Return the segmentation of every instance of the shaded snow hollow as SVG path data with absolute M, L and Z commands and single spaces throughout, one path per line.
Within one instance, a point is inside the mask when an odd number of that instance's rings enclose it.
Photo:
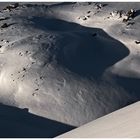
M 4 23 L 8 23 L 8 28 L 0 28 L 0 102 L 8 105 L 15 106 L 19 108 L 28 108 L 31 113 L 53 120 L 73 126 L 79 126 L 120 108 L 140 99 L 138 93 L 140 87 L 136 87 L 136 91 L 133 90 L 136 85 L 131 86 L 132 84 L 131 78 L 137 83 L 133 74 L 136 76 L 140 73 L 136 71 L 139 66 L 135 56 L 139 57 L 138 54 L 137 44 L 132 42 L 139 37 L 139 21 L 138 23 L 139 14 L 134 20 L 138 20 L 135 25 L 129 27 L 118 18 L 118 16 L 110 17 L 109 13 L 116 9 L 120 10 L 120 3 L 110 3 L 98 10 L 96 3 L 60 3 L 47 6 L 45 5 L 24 4 L 9 12 L 5 11 L 0 12 L 0 17 L 8 17 L 0 22 L 1 27 Z M 121 4 L 121 9 L 129 10 L 132 8 L 138 7 L 139 3 L 126 3 L 125 5 Z M 132 56 L 135 62 L 132 68 Z

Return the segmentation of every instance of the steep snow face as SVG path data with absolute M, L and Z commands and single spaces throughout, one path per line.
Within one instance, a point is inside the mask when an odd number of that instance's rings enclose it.
M 9 27 L 1 28 L 0 33 L 0 102 L 6 104 L 19 107 L 20 108 L 28 108 L 30 112 L 54 120 L 75 126 L 79 126 L 124 106 L 136 100 L 133 95 L 127 92 L 113 79 L 111 74 L 115 73 L 112 66 L 130 54 L 129 49 L 123 44 L 121 42 L 110 36 L 103 30 L 97 26 L 101 25 L 102 20 L 93 21 L 97 22 L 96 26 L 91 27 L 91 21 L 88 23 L 82 23 L 80 17 L 79 22 L 76 18 L 76 16 L 82 14 L 78 11 L 85 7 L 82 13 L 96 4 L 88 5 L 85 3 L 77 5 L 77 4 L 57 4 L 49 6 L 45 5 L 22 5 L 10 12 L 5 11 L 0 14 L 1 17 L 7 17 L 6 19 L 0 21 L 0 25 L 7 23 Z M 83 25 L 90 24 L 90 28 Z M 108 33 L 113 35 L 113 31 Z

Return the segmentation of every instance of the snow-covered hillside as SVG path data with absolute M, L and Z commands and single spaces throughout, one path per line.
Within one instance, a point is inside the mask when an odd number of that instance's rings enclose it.
M 29 112 L 43 117 L 73 126 L 79 126 L 95 119 L 120 108 L 136 101 L 140 98 L 139 92 L 140 90 L 138 85 L 140 76 L 139 61 L 139 39 L 140 32 L 139 28 L 140 20 L 139 11 L 140 3 L 58 3 L 50 5 L 44 4 L 39 5 L 31 4 L 21 4 L 14 8 L 7 8 L 0 13 L 0 90 L 0 102 L 7 105 L 15 106 L 21 108 L 28 108 Z M 129 18 L 128 11 L 133 14 L 133 9 L 135 10 L 132 18 Z
M 120 109 L 102 117 L 88 123 L 80 127 L 68 132 L 57 137 L 61 138 L 139 138 L 140 136 L 140 126 L 139 119 L 140 109 L 139 111 L 140 106 L 140 102 L 135 102 L 137 103 L 132 104 Z

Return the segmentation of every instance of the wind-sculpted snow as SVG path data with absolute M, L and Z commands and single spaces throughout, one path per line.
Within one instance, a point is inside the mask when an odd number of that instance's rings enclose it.
M 65 16 L 61 18 L 59 13 L 57 18 L 56 12 L 51 11 L 51 7 L 45 6 L 30 5 L 26 6 L 21 6 L 11 12 L 1 12 L 1 16 L 11 17 L 8 19 L 0 22 L 1 25 L 6 22 L 9 26 L 0 30 L 0 46 L 1 44 L 0 53 L 0 102 L 2 103 L 21 108 L 28 108 L 31 113 L 53 120 L 74 126 L 79 126 L 122 107 L 133 102 L 135 98 L 125 91 L 122 87 L 115 83 L 109 73 L 108 69 L 115 64 L 129 55 L 129 51 L 127 47 L 119 41 L 109 35 L 103 30 L 99 28 L 86 27 L 76 23 L 64 20 Z

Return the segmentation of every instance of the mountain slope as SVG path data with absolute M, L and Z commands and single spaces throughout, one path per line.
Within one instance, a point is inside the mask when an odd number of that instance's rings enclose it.
M 1 103 L 22 108 L 28 108 L 29 112 L 60 122 L 74 126 L 79 126 L 138 100 L 140 99 L 131 91 L 120 84 L 116 79 L 117 75 L 123 78 L 130 75 L 126 72 L 131 70 L 128 65 L 128 60 L 131 56 L 131 46 L 127 44 L 128 40 L 124 41 L 130 30 L 126 33 L 124 38 L 120 38 L 125 25 L 122 21 L 122 19 L 118 19 L 117 15 L 108 19 L 109 13 L 115 7 L 120 7 L 111 3 L 99 10 L 96 3 L 58 3 L 60 4 L 46 5 L 23 4 L 9 12 L 4 10 L 0 15 L 2 17 L 8 17 L 0 22 L 1 27 L 5 22 L 9 27 L 1 28 L 0 35 L 0 87 L 0 101 Z M 90 18 L 84 17 L 89 14 Z M 121 9 L 126 8 L 124 4 Z M 137 5 L 132 3 L 132 7 Z

